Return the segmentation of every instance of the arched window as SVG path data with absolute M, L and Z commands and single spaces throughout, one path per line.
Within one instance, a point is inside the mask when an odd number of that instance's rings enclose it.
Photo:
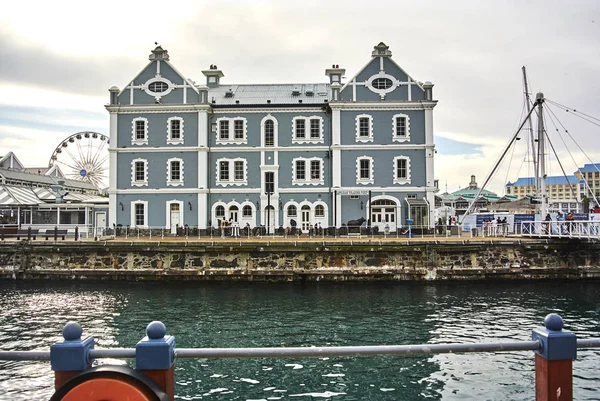
M 225 210 L 224 206 L 220 205 L 218 206 L 217 206 L 215 210 L 215 214 L 217 218 L 224 218 L 225 216 Z
M 245 205 L 242 211 L 243 217 L 252 217 L 252 209 L 249 205 Z
M 317 205 L 315 208 L 315 216 L 318 217 L 324 217 L 325 213 L 325 209 L 323 205 Z
M 270 119 L 265 122 L 264 129 L 264 142 L 265 146 L 274 146 L 274 124 L 273 120 Z
M 292 205 L 290 205 L 287 210 L 287 215 L 290 217 L 296 217 L 297 215 L 297 210 L 296 206 Z

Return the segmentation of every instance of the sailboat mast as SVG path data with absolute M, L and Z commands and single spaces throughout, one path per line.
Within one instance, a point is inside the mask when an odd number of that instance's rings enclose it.
M 539 177 L 541 201 L 541 218 L 544 219 L 547 213 L 546 179 L 545 162 L 545 139 L 544 128 L 543 111 L 544 95 L 540 91 L 536 96 L 536 102 L 538 106 L 538 151 Z
M 529 117 L 527 120 L 529 135 L 531 143 L 531 152 L 533 164 L 533 168 L 535 179 L 535 191 L 536 197 L 540 192 L 538 177 L 538 166 L 536 154 L 537 150 L 535 144 L 535 140 L 533 132 L 533 126 L 531 120 L 531 113 L 530 99 L 529 95 L 527 78 L 526 73 L 526 67 L 524 66 L 522 67 L 526 105 Z

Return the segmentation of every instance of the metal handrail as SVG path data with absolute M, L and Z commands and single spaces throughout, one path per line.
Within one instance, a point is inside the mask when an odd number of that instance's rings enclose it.
M 332 357 L 353 356 L 357 357 L 376 356 L 411 356 L 450 353 L 504 352 L 515 351 L 541 351 L 541 345 L 540 341 L 520 341 L 516 342 L 466 343 L 431 344 L 368 346 L 314 347 L 278 347 L 256 348 L 175 348 L 175 358 L 266 358 L 299 357 Z M 0 351 L 0 360 L 21 361 L 50 361 L 50 351 Z M 89 358 L 94 359 L 106 358 L 123 359 L 136 358 L 136 348 L 115 348 L 113 349 L 94 349 L 89 352 Z M 577 339 L 577 349 L 600 348 L 600 338 Z

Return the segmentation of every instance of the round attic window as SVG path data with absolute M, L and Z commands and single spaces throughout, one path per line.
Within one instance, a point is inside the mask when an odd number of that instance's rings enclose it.
M 157 93 L 155 94 L 160 94 L 167 91 L 169 89 L 169 85 L 165 82 L 161 81 L 157 81 L 149 84 L 148 88 L 150 92 Z
M 145 91 L 148 95 L 153 96 L 158 100 L 163 96 L 165 96 L 171 92 L 174 88 L 173 84 L 167 79 L 162 77 L 157 77 L 149 80 L 145 83 Z
M 380 90 L 384 90 L 389 88 L 392 87 L 393 83 L 391 79 L 387 78 L 377 78 L 372 81 L 372 84 L 373 88 Z
M 382 98 L 388 93 L 392 92 L 397 88 L 399 84 L 398 80 L 394 77 L 390 75 L 383 72 L 381 72 L 370 77 L 367 81 L 365 86 L 374 92 L 379 94 Z

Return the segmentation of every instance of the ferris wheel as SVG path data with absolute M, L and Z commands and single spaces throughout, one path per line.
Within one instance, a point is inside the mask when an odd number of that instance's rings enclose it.
M 100 189 L 107 186 L 107 179 L 109 152 L 108 153 L 109 138 L 101 133 L 85 131 L 71 135 L 63 140 L 54 150 L 49 162 L 49 167 L 58 166 L 66 178 L 87 182 Z

